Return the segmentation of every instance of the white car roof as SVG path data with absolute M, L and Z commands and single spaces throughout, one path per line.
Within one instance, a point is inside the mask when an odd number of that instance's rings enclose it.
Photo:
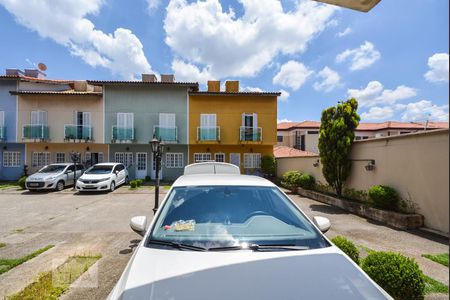
M 101 165 L 108 166 L 123 165 L 122 163 L 116 163 L 111 162 L 107 163 L 98 163 L 94 165 L 98 165 L 103 166 Z
M 188 186 L 254 186 L 275 187 L 276 185 L 269 181 L 261 177 L 248 175 L 224 174 L 195 174 L 193 175 L 184 175 L 180 177 L 173 183 L 173 187 Z
M 184 171 L 184 175 L 203 174 L 240 174 L 240 168 L 235 165 L 229 163 L 217 162 L 204 162 L 202 163 L 196 163 L 185 166 Z

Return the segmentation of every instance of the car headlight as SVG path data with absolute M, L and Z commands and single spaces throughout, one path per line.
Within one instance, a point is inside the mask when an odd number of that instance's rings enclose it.
M 53 180 L 57 177 L 55 176 L 50 176 L 52 177 L 48 177 L 46 178 L 47 182 L 49 180 Z
M 105 177 L 107 178 L 103 178 L 99 179 L 99 183 L 100 182 L 106 181 L 110 179 L 110 177 Z

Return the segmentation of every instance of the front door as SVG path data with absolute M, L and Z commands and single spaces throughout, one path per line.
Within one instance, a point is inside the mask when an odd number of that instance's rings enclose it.
M 147 175 L 147 153 L 145 152 L 140 152 L 136 153 L 136 178 L 142 179 L 146 177 Z
M 240 153 L 230 153 L 230 163 L 239 167 L 240 167 Z
M 156 164 L 153 154 L 152 155 L 152 160 L 151 175 L 151 179 L 155 179 L 156 175 Z M 161 162 L 159 174 L 159 179 L 162 179 L 162 160 Z

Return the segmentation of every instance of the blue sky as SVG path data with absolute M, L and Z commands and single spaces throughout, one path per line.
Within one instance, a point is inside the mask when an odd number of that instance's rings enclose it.
M 0 25 L 2 36 L 0 47 L 0 68 L 29 68 L 40 62 L 46 63 L 48 77 L 58 79 L 137 79 L 142 72 L 161 74 L 175 73 L 177 80 L 198 81 L 203 85 L 209 79 L 239 79 L 243 90 L 283 91 L 278 106 L 278 120 L 319 120 L 322 109 L 353 96 L 361 103 L 359 111 L 364 121 L 402 120 L 407 121 L 448 121 L 448 86 L 449 2 L 444 0 L 382 0 L 369 14 L 320 4 L 313 1 L 280 0 L 136 0 L 132 2 L 124 0 L 68 0 L 55 2 L 50 0 L 0 0 Z

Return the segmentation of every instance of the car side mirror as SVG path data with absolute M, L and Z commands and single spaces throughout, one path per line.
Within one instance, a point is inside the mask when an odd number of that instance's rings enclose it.
M 314 215 L 313 220 L 315 224 L 319 229 L 322 233 L 326 233 L 330 228 L 331 227 L 331 223 L 329 219 L 324 217 L 319 216 L 315 216 Z
M 147 217 L 145 216 L 136 216 L 130 219 L 130 226 L 132 230 L 142 236 L 144 236 L 146 231 L 147 219 Z

